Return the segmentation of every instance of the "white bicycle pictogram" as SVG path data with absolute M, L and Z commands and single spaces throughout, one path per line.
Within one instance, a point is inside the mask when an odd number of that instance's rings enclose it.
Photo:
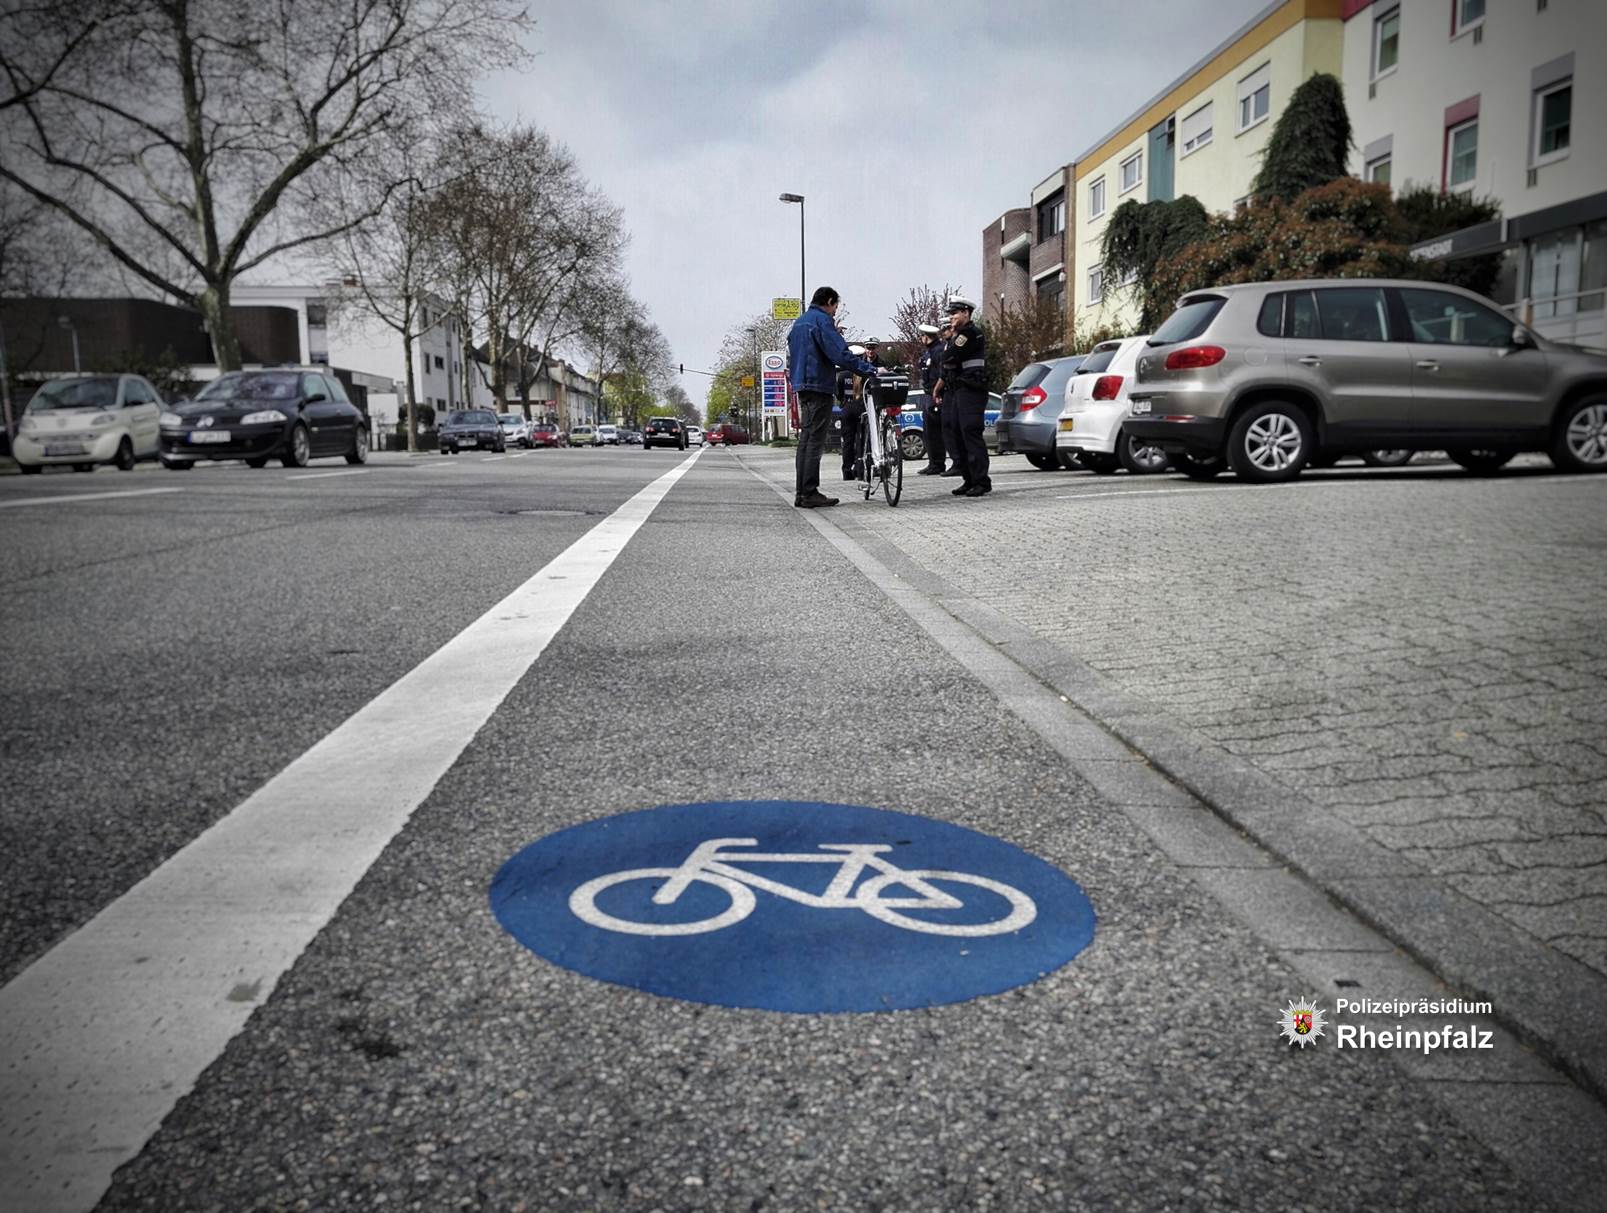
M 957 871 L 903 869 L 879 856 L 895 848 L 887 844 L 821 844 L 817 852 L 793 853 L 734 852 L 726 848 L 758 846 L 757 838 L 718 838 L 701 842 L 679 867 L 652 867 L 624 870 L 597 877 L 576 888 L 569 898 L 569 910 L 589 925 L 626 934 L 657 936 L 692 935 L 720 930 L 746 919 L 756 908 L 755 888 L 810 907 L 824 909 L 857 909 L 886 924 L 918 932 L 949 936 L 978 937 L 1017 931 L 1036 919 L 1037 907 L 1028 895 L 1010 885 L 981 876 Z M 690 922 L 650 923 L 619 918 L 597 908 L 597 895 L 617 885 L 640 880 L 663 881 L 651 898 L 653 905 L 672 906 L 695 880 L 714 886 L 730 896 L 731 905 L 714 916 Z M 1011 908 L 1005 917 L 989 922 L 959 924 L 908 917 L 903 911 L 961 909 L 965 903 L 936 886 L 937 880 L 987 890 L 1003 898 Z M 840 867 L 823 893 L 815 894 L 733 866 L 737 863 L 836 863 Z M 882 893 L 890 887 L 907 888 L 909 896 L 884 897 Z M 867 868 L 878 873 L 854 887 Z

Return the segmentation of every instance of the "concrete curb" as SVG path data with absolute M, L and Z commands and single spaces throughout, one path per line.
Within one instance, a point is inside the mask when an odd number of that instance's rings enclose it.
M 1576 961 L 1558 953 L 1369 838 L 1296 791 L 1165 714 L 1011 618 L 954 587 L 843 512 L 830 510 L 821 518 L 857 544 L 913 590 L 925 596 L 1021 670 L 1079 710 L 1143 760 L 1465 996 L 1491 1002 L 1494 1017 L 1602 1102 L 1607 1104 L 1607 981 Z M 1112 775 L 1120 775 L 1122 763 L 1110 763 Z M 775 485 L 759 468 L 751 470 Z

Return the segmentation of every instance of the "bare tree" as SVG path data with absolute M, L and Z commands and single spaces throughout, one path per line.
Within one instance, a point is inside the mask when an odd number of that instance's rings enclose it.
M 893 320 L 897 339 L 913 349 L 920 349 L 920 333 L 919 328 L 920 324 L 941 325 L 944 318 L 944 307 L 948 299 L 956 290 L 946 283 L 940 292 L 924 285 L 911 288 L 906 299 L 896 305 Z
M 241 358 L 229 308 L 231 287 L 240 275 L 282 254 L 332 240 L 370 220 L 385 203 L 384 190 L 368 208 L 331 214 L 326 202 L 360 173 L 373 150 L 423 114 L 467 109 L 476 72 L 517 62 L 530 20 L 515 0 L 352 0 L 348 3 L 289 4 L 244 0 L 68 0 L 74 23 L 62 38 L 16 38 L 9 23 L 0 30 L 0 177 L 52 208 L 145 285 L 199 308 L 207 322 L 219 367 L 237 369 Z M 38 21 L 36 0 L 25 19 Z

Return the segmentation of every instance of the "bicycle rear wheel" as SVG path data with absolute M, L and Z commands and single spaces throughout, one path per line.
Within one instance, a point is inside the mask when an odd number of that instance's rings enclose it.
M 903 470 L 902 448 L 896 422 L 885 416 L 881 422 L 881 439 L 884 455 L 884 462 L 881 472 L 881 484 L 884 496 L 890 507 L 896 507 L 901 497 Z

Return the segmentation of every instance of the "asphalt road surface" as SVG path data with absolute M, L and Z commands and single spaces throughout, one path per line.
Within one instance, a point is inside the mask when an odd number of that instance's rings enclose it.
M 1344 875 L 1307 861 L 1298 838 L 1235 816 L 1260 803 L 1262 769 L 1238 754 L 1238 801 L 1210 781 L 1227 770 L 1161 762 L 1162 724 L 1118 704 L 1108 639 L 1075 633 L 1076 602 L 1021 603 L 1022 565 L 1007 539 L 1042 526 L 1047 492 L 1139 491 L 1197 521 L 1193 547 L 1242 537 L 1250 494 L 1181 480 L 1045 475 L 1000 459 L 993 498 L 952 502 L 947 481 L 911 477 L 900 509 L 856 500 L 822 513 L 792 509 L 786 452 L 625 450 L 374 459 L 368 467 L 73 474 L 0 480 L 4 806 L 0 811 L 0 1040 L 0 1209 L 317 1209 L 1584 1208 L 1601 1198 L 1607 1125 L 1593 1067 L 1607 1002 L 1548 1040 L 1547 997 L 1562 1007 L 1596 976 L 1588 946 L 1557 954 L 1566 976 L 1528 1007 L 1448 1015 L 1494 1042 L 1473 1052 L 1336 1048 L 1337 997 L 1479 999 L 1491 991 L 1385 913 L 1358 914 Z M 664 805 L 777 801 L 863 806 L 967 828 L 1043 860 L 1080 886 L 1097 918 L 1090 943 L 1063 965 L 984 996 L 946 1000 L 938 973 L 929 1006 L 878 1013 L 794 1013 L 656 994 L 586 975 L 615 941 L 604 931 L 572 965 L 544 960 L 498 920 L 491 886 L 512 856 L 557 832 Z M 1417 468 L 1339 490 L 1316 478 L 1278 490 L 1284 510 L 1344 492 L 1361 526 L 1389 485 L 1413 485 L 1417 523 L 1466 508 L 1472 480 Z M 729 967 L 730 986 L 831 966 L 841 910 L 793 950 L 785 934 Z M 1540 476 L 1521 502 L 1502 478 L 1478 490 L 1486 519 L 1521 509 L 1599 510 L 1601 488 Z M 915 933 L 854 916 L 841 955 L 899 984 Z M 1296 1047 L 1279 1034 L 1280 1011 L 1308 995 L 1328 1009 L 1328 1038 Z M 949 953 L 957 983 L 997 936 Z M 1198 752 L 1235 740 L 1200 710 Z M 1377 1028 L 1447 1019 L 1382 1012 L 1352 1019 Z M 1258 667 L 1229 690 L 1266 693 L 1278 675 Z M 768 893 L 731 935 L 775 921 Z M 1150 575 L 1190 556 L 1161 545 Z M 1320 766 L 1334 787 L 1346 778 L 1343 754 Z M 1602 576 L 1600 549 L 1581 549 L 1586 576 Z

